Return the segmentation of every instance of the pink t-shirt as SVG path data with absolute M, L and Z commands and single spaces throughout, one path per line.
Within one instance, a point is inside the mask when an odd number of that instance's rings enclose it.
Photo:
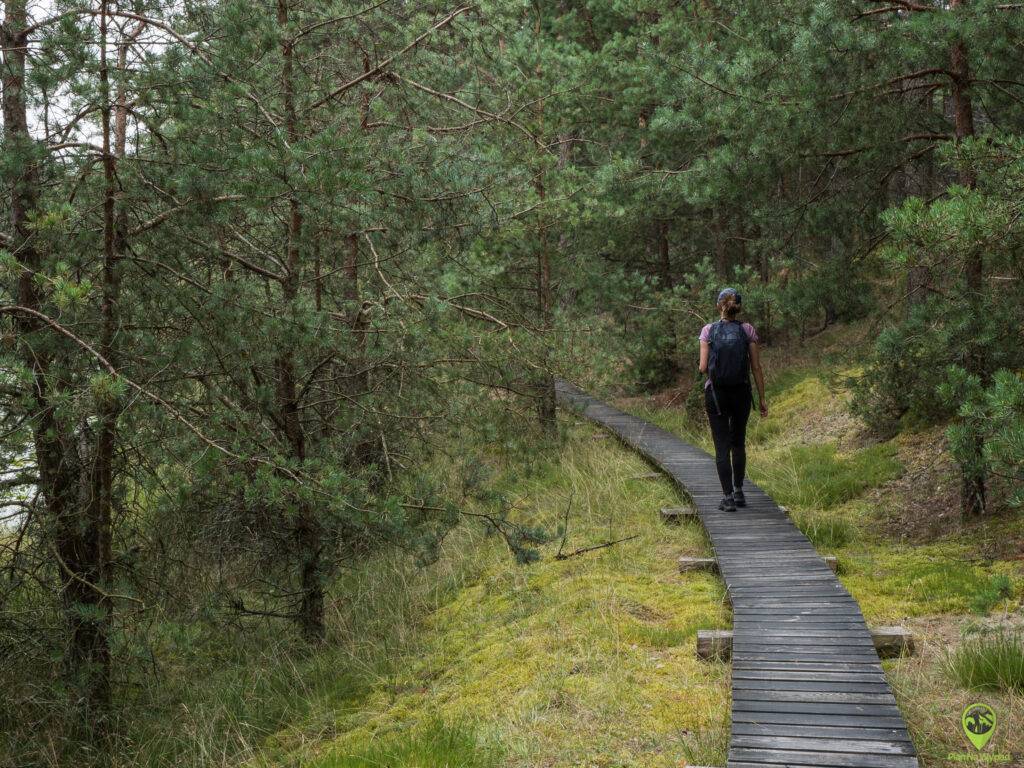
M 743 322 L 742 326 L 750 342 L 758 342 L 759 338 L 756 331 L 750 323 Z M 700 342 L 709 342 L 712 325 L 709 323 L 703 327 L 699 335 Z M 705 389 L 711 385 L 710 378 L 705 383 Z

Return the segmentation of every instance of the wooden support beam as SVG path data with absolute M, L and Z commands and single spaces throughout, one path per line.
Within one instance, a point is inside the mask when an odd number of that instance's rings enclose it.
M 880 658 L 892 658 L 904 655 L 914 655 L 915 647 L 912 633 L 905 628 L 897 626 L 883 626 L 869 629 L 876 651 Z M 703 660 L 727 660 L 731 656 L 733 636 L 732 630 L 697 630 L 697 657 Z
M 678 559 L 680 573 L 697 570 L 719 571 L 716 558 L 699 558 L 683 556 Z M 828 555 L 823 557 L 826 564 L 833 572 L 838 572 L 838 561 L 836 556 L 832 555 Z
M 678 523 L 684 520 L 694 520 L 699 518 L 696 509 L 689 507 L 664 507 L 660 511 L 662 521 L 668 523 Z
M 678 560 L 680 574 L 692 571 L 705 571 L 718 572 L 718 566 L 715 558 L 702 558 L 683 556 Z
M 875 646 L 880 658 L 893 658 L 905 655 L 915 655 L 915 645 L 912 633 L 906 628 L 899 626 L 881 626 L 870 629 Z
M 697 630 L 697 657 L 703 660 L 727 660 L 731 655 L 733 634 L 731 630 Z

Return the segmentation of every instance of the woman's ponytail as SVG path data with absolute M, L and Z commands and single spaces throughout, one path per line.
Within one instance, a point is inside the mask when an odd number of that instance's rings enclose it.
M 727 318 L 733 319 L 738 315 L 742 308 L 741 304 L 737 303 L 734 296 L 728 295 L 723 301 L 720 306 L 720 310 L 724 313 Z

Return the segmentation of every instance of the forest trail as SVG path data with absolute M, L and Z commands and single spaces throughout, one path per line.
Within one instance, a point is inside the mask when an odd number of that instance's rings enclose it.
M 769 495 L 749 481 L 745 485 L 747 506 L 731 513 L 718 510 L 721 491 L 712 458 L 702 450 L 641 419 L 615 409 L 566 382 L 557 381 L 558 402 L 607 429 L 660 468 L 691 496 L 711 542 L 734 612 L 732 663 L 732 723 L 727 768 L 767 768 L 771 766 L 857 768 L 917 768 L 918 760 L 903 719 L 887 681 L 860 608 L 807 539 Z

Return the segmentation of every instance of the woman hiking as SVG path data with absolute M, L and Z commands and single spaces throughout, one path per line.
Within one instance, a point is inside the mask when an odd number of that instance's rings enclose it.
M 716 468 L 724 495 L 718 509 L 734 512 L 738 506 L 746 506 L 742 487 L 745 470 L 745 433 L 753 399 L 749 373 L 752 368 L 758 391 L 761 417 L 767 416 L 763 372 L 759 358 L 758 335 L 752 325 L 736 319 L 742 307 L 740 294 L 734 288 L 724 288 L 719 294 L 717 304 L 721 320 L 705 325 L 700 334 L 700 372 L 709 374 L 705 384 L 705 405 L 715 447 Z

